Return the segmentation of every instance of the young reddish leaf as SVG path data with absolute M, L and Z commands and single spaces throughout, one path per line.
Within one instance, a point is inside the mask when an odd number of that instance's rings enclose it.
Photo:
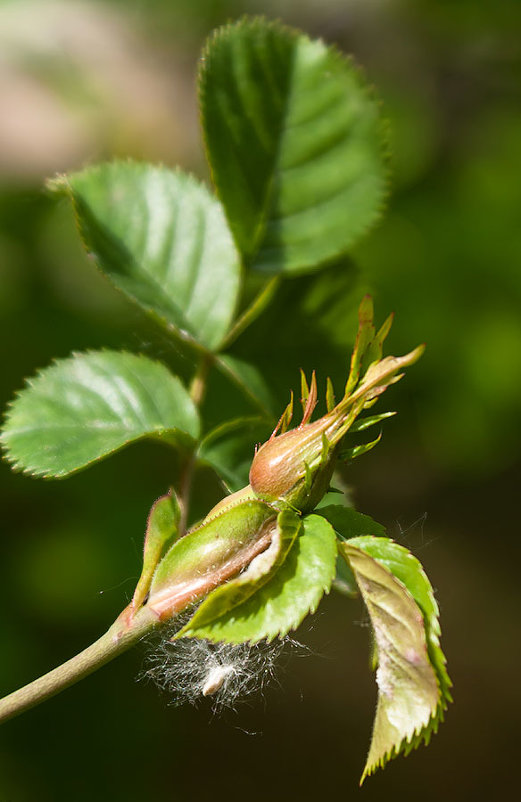
M 401 753 L 407 754 L 423 741 L 427 742 L 443 716 L 443 712 L 451 699 L 449 689 L 451 684 L 445 668 L 445 659 L 439 644 L 438 610 L 431 586 L 419 562 L 404 548 L 385 538 L 363 536 L 342 543 L 339 548 L 350 564 L 369 612 L 376 642 L 378 701 L 371 745 L 362 780 L 393 757 Z

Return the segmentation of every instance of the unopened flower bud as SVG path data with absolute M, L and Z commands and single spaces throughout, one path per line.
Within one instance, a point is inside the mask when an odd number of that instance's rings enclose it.
M 344 437 L 351 428 L 366 428 L 369 423 L 365 418 L 365 426 L 354 426 L 355 420 L 362 411 L 372 405 L 386 388 L 402 378 L 398 371 L 416 361 L 424 350 L 422 346 L 402 357 L 382 357 L 382 344 L 390 328 L 392 317 L 387 320 L 378 332 L 373 328 L 373 310 L 371 297 L 366 296 L 359 309 L 359 330 L 351 361 L 350 370 L 342 400 L 335 407 L 331 386 L 328 381 L 328 413 L 313 423 L 309 422 L 316 403 L 316 383 L 314 375 L 309 389 L 303 376 L 303 394 L 304 414 L 301 424 L 293 430 L 284 431 L 291 419 L 292 401 L 270 439 L 259 448 L 252 463 L 249 476 L 251 488 L 257 496 L 271 503 L 282 501 L 304 512 L 313 509 L 327 491 L 341 448 Z M 377 416 L 370 422 L 376 422 L 386 416 Z

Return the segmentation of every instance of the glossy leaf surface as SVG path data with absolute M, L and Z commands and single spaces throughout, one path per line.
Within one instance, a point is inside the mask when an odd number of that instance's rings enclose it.
M 199 433 L 198 414 L 184 386 L 165 366 L 146 357 L 124 352 L 105 350 L 82 353 L 56 362 L 28 381 L 26 386 L 13 401 L 7 414 L 1 439 L 8 458 L 18 470 L 45 477 L 64 477 L 142 437 L 164 438 L 171 442 L 197 438 Z
M 67 193 L 73 202 L 81 235 L 88 251 L 92 253 L 98 266 L 118 289 L 138 304 L 168 329 L 182 338 L 192 340 L 210 349 L 215 349 L 227 333 L 233 318 L 239 287 L 239 259 L 220 204 L 205 187 L 189 175 L 142 163 L 114 162 L 101 165 L 58 179 L 50 184 L 55 190 Z
M 254 18 L 221 28 L 209 41 L 201 64 L 200 87 L 203 127 L 213 178 L 239 248 L 248 263 L 262 271 L 294 273 L 314 269 L 320 264 L 344 254 L 376 218 L 384 194 L 385 172 L 378 107 L 355 66 L 335 49 L 277 23 Z

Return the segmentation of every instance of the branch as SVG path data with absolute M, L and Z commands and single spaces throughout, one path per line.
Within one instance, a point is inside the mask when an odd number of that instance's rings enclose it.
M 53 696 L 95 671 L 129 648 L 159 625 L 158 617 L 149 609 L 145 607 L 131 620 L 127 607 L 105 634 L 84 650 L 60 666 L 0 700 L 0 723 L 8 720 Z

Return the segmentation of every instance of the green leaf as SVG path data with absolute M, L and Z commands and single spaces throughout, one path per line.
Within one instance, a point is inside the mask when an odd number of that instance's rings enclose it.
M 69 358 L 57 361 L 28 381 L 26 386 L 13 401 L 7 413 L 1 441 L 15 469 L 44 477 L 64 477 L 110 454 L 131 442 L 147 436 L 178 443 L 198 438 L 199 420 L 195 407 L 183 385 L 165 366 L 146 357 L 124 352 L 105 350 L 76 354 Z
M 444 709 L 452 699 L 449 690 L 452 684 L 446 670 L 446 661 L 440 646 L 440 639 L 441 631 L 439 621 L 439 610 L 431 584 L 419 560 L 404 547 L 397 543 L 385 537 L 360 537 L 349 542 L 356 545 L 381 563 L 398 579 L 405 585 L 422 611 L 425 622 L 429 655 L 436 672 L 442 693 L 442 699 Z
M 73 202 L 81 235 L 87 250 L 92 253 L 98 266 L 116 287 L 170 331 L 180 337 L 216 350 L 232 323 L 240 282 L 239 258 L 219 203 L 204 186 L 188 175 L 148 164 L 115 161 L 56 179 L 50 186 L 57 191 L 66 192 Z
M 178 526 L 180 518 L 180 506 L 172 489 L 168 494 L 157 499 L 150 510 L 144 544 L 143 569 L 132 599 L 132 608 L 136 611 L 143 603 L 148 593 L 157 565 L 168 548 L 178 536 Z
M 404 548 L 387 539 L 367 536 L 353 539 L 340 545 L 341 551 L 349 561 L 368 609 L 375 636 L 378 662 L 377 679 L 379 694 L 372 741 L 362 780 L 399 753 L 407 754 L 422 742 L 428 743 L 431 733 L 435 732 L 451 697 L 449 690 L 451 684 L 445 668 L 445 659 L 439 644 L 440 631 L 437 606 L 431 586 L 419 562 Z
M 315 611 L 324 593 L 328 593 L 335 575 L 336 561 L 336 538 L 330 525 L 321 516 L 309 515 L 303 521 L 303 526 L 286 558 L 274 575 L 249 598 L 211 623 L 197 628 L 197 637 L 234 643 L 248 642 L 255 643 L 263 639 L 270 641 L 277 637 L 284 637 L 288 632 L 297 628 L 308 613 Z
M 251 597 L 263 585 L 273 576 L 283 563 L 297 536 L 302 525 L 301 518 L 293 511 L 288 509 L 280 512 L 277 518 L 277 524 L 271 544 L 268 548 L 254 559 L 246 571 L 237 578 L 217 588 L 204 600 L 188 623 L 176 634 L 175 639 L 187 636 L 194 637 L 207 637 L 199 633 L 209 624 L 218 625 L 228 612 Z
M 350 539 L 360 535 L 372 534 L 381 537 L 385 537 L 386 531 L 385 527 L 375 521 L 369 516 L 358 512 L 351 507 L 337 504 L 319 508 L 316 512 L 326 518 L 340 537 L 344 539 Z
M 273 397 L 268 386 L 259 370 L 253 365 L 233 355 L 227 354 L 220 354 L 216 360 L 216 365 L 221 371 L 226 376 L 237 386 L 254 407 L 269 420 L 273 419 L 275 405 Z
M 265 440 L 267 435 L 266 422 L 262 418 L 253 417 L 232 420 L 218 426 L 206 435 L 201 442 L 197 455 L 200 461 L 211 466 L 221 478 L 230 492 L 235 492 L 248 484 L 248 477 L 250 468 L 254 455 L 255 444 Z
M 276 23 L 257 18 L 223 27 L 209 40 L 201 62 L 200 95 L 204 133 L 213 178 L 239 249 L 249 264 L 262 271 L 292 273 L 310 270 L 347 252 L 378 216 L 385 188 L 385 168 L 378 105 L 368 90 L 358 69 L 336 49 Z
M 247 498 L 231 506 L 220 510 L 175 542 L 163 557 L 154 574 L 147 604 L 160 618 L 168 620 L 176 613 L 187 608 L 227 580 L 235 576 L 269 545 L 271 527 L 275 525 L 277 515 L 274 508 L 258 499 Z

